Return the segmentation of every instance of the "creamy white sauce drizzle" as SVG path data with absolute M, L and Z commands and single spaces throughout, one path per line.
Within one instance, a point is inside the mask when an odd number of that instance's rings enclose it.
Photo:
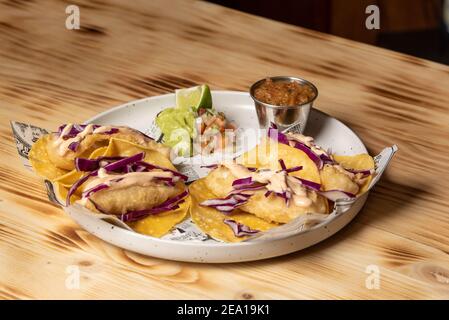
M 97 128 L 92 132 L 95 134 L 99 134 L 110 131 L 113 128 L 110 126 L 101 126 Z
M 115 126 L 113 127 L 108 125 L 106 126 L 101 126 L 93 130 L 94 125 L 90 124 L 86 126 L 84 130 L 78 133 L 75 137 L 69 138 L 65 140 L 63 137 L 67 135 L 71 130 L 73 128 L 73 124 L 70 123 L 65 126 L 58 138 L 53 142 L 56 147 L 59 155 L 62 156 L 66 155 L 71 150 L 67 147 L 72 143 L 81 143 L 85 138 L 87 136 L 91 134 L 102 134 L 108 132 L 114 128 L 118 128 L 121 133 L 129 134 L 133 136 L 137 141 L 136 142 L 140 144 L 145 144 L 145 137 L 141 133 L 137 131 L 127 127 Z
M 319 146 L 314 143 L 314 138 L 309 136 L 307 136 L 297 133 L 287 133 L 287 137 L 291 139 L 302 143 L 311 149 L 318 156 L 322 154 L 323 154 L 327 156 L 329 155 Z M 295 142 L 291 141 L 290 146 L 294 147 L 294 143 Z
M 133 172 L 122 174 L 109 174 L 104 168 L 100 168 L 98 172 L 98 176 L 93 178 L 89 179 L 84 188 L 85 191 L 89 190 L 101 184 L 105 184 L 109 187 L 108 190 L 115 189 L 124 188 L 132 186 L 140 186 L 144 187 L 152 185 L 154 183 L 154 179 L 161 178 L 175 178 L 172 172 L 166 171 Z
M 58 149 L 58 154 L 62 156 L 64 156 L 70 149 L 68 148 L 70 144 L 74 143 L 78 143 L 82 141 L 87 135 L 92 134 L 93 130 L 93 125 L 91 124 L 87 125 L 84 130 L 77 134 L 75 137 L 69 138 L 65 140 L 62 138 L 67 134 L 68 134 L 73 126 L 72 124 L 68 124 L 63 130 L 59 137 L 55 140 L 54 144 Z
M 293 177 L 287 176 L 287 183 L 288 187 L 292 190 L 292 197 L 293 201 L 297 206 L 302 207 L 307 207 L 311 205 L 313 201 L 308 197 L 308 195 L 307 191 L 304 186 L 303 187 L 301 183 L 298 183 L 299 181 Z
M 228 162 L 223 164 L 237 179 L 251 177 L 253 182 L 254 181 L 261 183 L 267 183 L 266 188 L 268 190 L 277 193 L 289 192 L 295 205 L 302 207 L 307 207 L 311 205 L 312 201 L 308 196 L 308 192 L 299 180 L 290 176 L 284 171 L 277 172 L 270 170 L 265 170 L 256 172 L 252 172 L 242 165 L 232 162 Z
M 281 172 L 273 174 L 269 180 L 269 182 L 266 186 L 267 190 L 272 191 L 278 193 L 283 193 L 289 191 L 288 188 L 286 180 L 286 174 L 283 170 Z

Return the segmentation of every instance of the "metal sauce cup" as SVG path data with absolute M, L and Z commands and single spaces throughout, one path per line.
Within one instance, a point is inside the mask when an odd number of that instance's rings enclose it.
M 308 85 L 314 93 L 314 97 L 302 104 L 287 106 L 278 106 L 262 102 L 255 98 L 255 91 L 267 78 L 262 79 L 254 83 L 250 88 L 250 95 L 254 101 L 259 123 L 260 129 L 268 129 L 273 122 L 277 127 L 279 131 L 287 130 L 302 133 L 306 126 L 310 111 L 314 101 L 318 95 L 318 89 L 310 82 L 302 78 L 287 76 L 276 76 L 274 77 L 267 77 L 274 82 L 297 82 L 303 85 Z

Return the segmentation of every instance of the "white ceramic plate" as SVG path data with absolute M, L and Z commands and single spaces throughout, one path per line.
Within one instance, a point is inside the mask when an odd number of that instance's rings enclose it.
M 203 234 L 188 220 L 180 224 L 170 236 L 158 239 L 133 232 L 113 225 L 81 211 L 74 207 L 65 208 L 69 215 L 83 228 L 102 239 L 121 248 L 147 255 L 166 259 L 182 261 L 215 263 L 249 261 L 263 259 L 283 255 L 309 247 L 331 236 L 349 223 L 360 210 L 369 195 L 365 194 L 348 210 L 331 220 L 307 230 L 286 237 L 270 240 L 236 243 L 221 243 L 209 238 Z M 122 105 L 102 113 L 87 121 L 89 123 L 123 125 L 133 127 L 143 132 L 147 132 L 153 120 L 160 111 L 175 104 L 175 97 L 173 93 L 165 95 L 147 98 Z M 344 155 L 363 153 L 367 152 L 363 143 L 354 132 L 338 120 L 319 111 L 312 109 L 305 133 L 315 137 L 317 144 L 327 148 L 332 148 L 333 153 Z M 240 128 L 259 128 L 253 102 L 248 93 L 228 91 L 212 91 L 214 108 L 226 113 L 227 117 L 236 121 Z

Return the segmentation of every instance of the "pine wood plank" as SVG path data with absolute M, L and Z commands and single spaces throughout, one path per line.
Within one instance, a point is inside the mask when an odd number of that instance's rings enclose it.
M 81 11 L 81 31 L 65 30 L 65 3 L 58 1 L 13 1 L 0 3 L 0 211 L 0 298 L 164 298 L 173 299 L 192 298 L 259 299 L 298 298 L 449 298 L 449 181 L 448 177 L 449 119 L 449 68 L 435 63 L 256 17 L 203 2 L 179 1 L 144 1 L 133 4 L 121 1 L 78 1 Z M 373 154 L 396 142 L 401 149 L 383 180 L 370 196 L 366 206 L 354 222 L 334 237 L 310 249 L 284 257 L 257 262 L 228 265 L 203 265 L 172 262 L 139 256 L 108 245 L 80 229 L 59 209 L 48 203 L 43 185 L 33 174 L 24 170 L 18 159 L 9 126 L 9 120 L 21 120 L 51 129 L 66 121 L 82 121 L 113 106 L 138 98 L 170 92 L 174 89 L 204 82 L 216 89 L 247 90 L 250 84 L 261 77 L 277 74 L 290 74 L 305 77 L 317 85 L 320 92 L 316 107 L 342 120 L 356 130 Z M 379 265 L 381 272 L 381 290 L 370 290 L 365 287 L 365 268 L 371 264 Z M 74 264 L 80 267 L 82 277 L 80 290 L 68 290 L 65 286 L 67 266 Z

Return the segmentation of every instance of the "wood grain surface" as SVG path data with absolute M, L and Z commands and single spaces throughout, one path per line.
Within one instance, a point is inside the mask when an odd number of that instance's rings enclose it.
M 240 299 L 321 298 L 374 299 L 449 298 L 449 68 L 435 63 L 256 17 L 204 2 L 180 1 L 135 1 L 75 0 L 81 11 L 81 30 L 66 30 L 65 25 L 67 1 L 1 0 L 0 5 L 0 297 L 4 299 L 25 298 L 141 298 L 186 299 L 209 298 Z M 42 181 L 23 167 L 16 152 L 8 120 L 18 120 L 51 129 L 62 123 L 82 121 L 113 106 L 135 99 L 170 92 L 176 88 L 207 82 L 214 89 L 248 90 L 250 84 L 266 75 L 296 75 L 304 77 L 316 84 L 320 92 L 316 107 L 346 123 L 358 133 L 373 154 L 394 143 L 401 149 L 381 182 L 371 194 L 365 207 L 352 223 L 333 237 L 309 249 L 282 257 L 258 262 L 215 265 L 171 262 L 142 256 L 111 246 L 84 231 L 48 201 Z M 365 284 L 369 264 L 380 267 L 380 289 L 368 289 Z M 71 265 L 78 266 L 81 273 L 80 289 L 69 289 L 66 284 Z

